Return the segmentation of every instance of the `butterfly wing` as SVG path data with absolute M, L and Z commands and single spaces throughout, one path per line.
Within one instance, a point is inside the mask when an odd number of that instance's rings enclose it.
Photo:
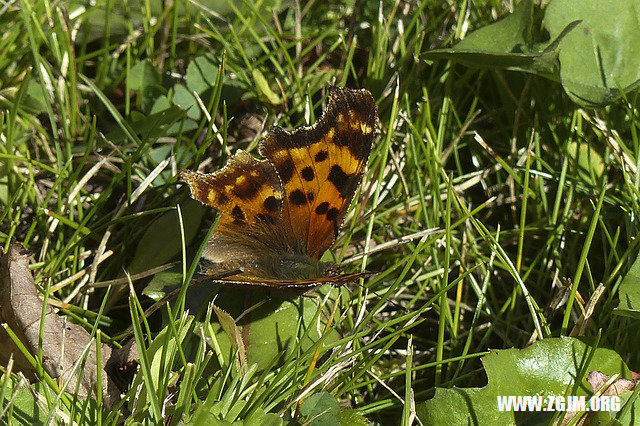
M 180 176 L 189 186 L 193 198 L 218 210 L 221 215 L 218 231 L 223 232 L 230 228 L 234 229 L 240 227 L 253 226 L 261 223 L 268 224 L 275 224 L 281 220 L 281 208 L 283 196 L 283 191 L 279 179 L 273 166 L 267 161 L 259 161 L 246 152 L 239 150 L 228 162 L 224 168 L 214 173 L 206 174 L 185 170 L 181 171 Z
M 213 282 L 230 285 L 247 286 L 256 286 L 280 289 L 301 289 L 305 290 L 321 286 L 327 284 L 338 286 L 357 281 L 358 279 L 367 277 L 371 274 L 366 273 L 359 273 L 343 274 L 335 276 L 314 278 L 301 280 L 276 280 L 253 277 L 243 277 L 239 279 L 235 277 L 213 280 Z
M 361 179 L 371 148 L 377 115 L 374 99 L 368 91 L 343 88 L 330 88 L 328 104 L 320 120 L 313 126 L 300 128 L 290 133 L 274 126 L 260 144 L 260 153 L 272 163 L 279 175 L 284 192 L 282 215 L 283 223 L 295 245 L 304 253 L 318 260 L 335 239 L 340 226 Z
M 246 152 L 239 150 L 228 162 L 224 168 L 212 174 L 205 174 L 184 170 L 179 175 L 189 186 L 193 198 L 218 210 L 220 216 L 220 221 L 203 254 L 203 259 L 216 265 L 212 272 L 237 269 L 243 272 L 234 277 L 247 275 L 272 276 L 272 272 L 279 247 L 287 246 L 282 236 L 282 209 L 283 191 L 274 167 L 267 161 L 259 161 Z

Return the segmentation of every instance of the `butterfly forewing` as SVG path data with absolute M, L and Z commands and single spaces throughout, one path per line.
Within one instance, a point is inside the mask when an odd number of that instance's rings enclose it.
M 328 104 L 320 120 L 313 127 L 304 127 L 291 132 L 276 128 L 272 129 L 263 140 L 260 146 L 260 153 L 272 162 L 282 182 L 284 193 L 282 218 L 285 225 L 301 247 L 309 256 L 319 259 L 335 239 L 339 228 L 360 181 L 371 149 L 377 114 L 373 98 L 368 91 L 332 87 Z

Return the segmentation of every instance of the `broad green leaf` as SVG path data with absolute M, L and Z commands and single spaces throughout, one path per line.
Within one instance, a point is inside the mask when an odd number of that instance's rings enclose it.
M 164 95 L 163 95 L 161 96 L 160 96 L 155 100 L 150 112 L 152 114 L 161 112 L 170 108 L 172 104 L 171 103 L 168 98 Z
M 304 331 L 308 331 L 308 337 L 302 343 L 302 347 L 308 347 L 320 338 L 320 333 L 324 326 L 325 316 L 321 315 L 316 321 L 312 321 L 319 307 L 319 297 L 312 298 L 301 296 L 294 299 L 290 298 L 280 301 L 276 299 L 272 299 L 257 309 L 251 315 L 251 324 L 245 322 L 244 327 L 249 327 L 249 338 L 248 357 L 249 365 L 257 363 L 260 368 L 266 368 L 273 360 L 277 359 L 290 352 L 292 346 L 298 338 L 299 327 Z M 337 332 L 332 328 L 327 342 L 335 341 L 339 336 Z
M 138 112 L 132 111 L 130 127 L 140 136 L 142 140 L 155 139 L 161 136 L 165 136 L 171 134 L 169 130 L 181 124 L 175 122 L 184 117 L 184 112 L 180 107 L 172 106 L 172 107 L 152 113 L 147 116 Z M 122 129 L 118 128 L 107 135 L 108 140 L 120 142 L 126 140 L 126 134 Z M 153 112 L 153 107 L 150 108 Z
M 11 402 L 12 406 L 12 419 L 15 424 L 34 425 L 45 425 L 48 415 L 46 407 L 41 405 L 38 400 L 37 395 L 43 395 L 44 390 L 43 385 L 39 382 L 32 384 L 24 382 L 17 391 Z M 6 391 L 4 400 L 0 402 L 0 410 L 3 410 L 9 402 L 8 398 L 12 398 L 12 393 L 16 391 L 14 382 L 10 380 L 8 389 Z M 4 374 L 0 377 L 4 380 Z
M 339 402 L 331 395 L 325 392 L 319 392 L 308 397 L 300 406 L 300 413 L 307 421 L 305 424 L 312 426 L 340 426 L 340 422 L 338 418 L 340 409 Z
M 310 396 L 304 400 L 300 407 L 300 414 L 302 418 L 302 424 L 317 426 L 365 426 L 369 424 L 367 419 L 355 410 L 347 408 L 341 408 L 339 402 L 331 394 L 324 392 L 320 392 Z
M 156 85 L 160 85 L 161 79 L 159 74 L 155 67 L 151 64 L 149 60 L 144 60 L 139 62 L 132 67 L 129 72 L 129 79 L 128 81 L 130 89 L 142 91 L 151 86 Z
M 532 38 L 533 12 L 531 0 L 522 0 L 512 14 L 495 23 L 473 32 L 452 48 L 435 50 L 424 54 L 427 59 L 445 58 L 469 65 L 513 70 L 533 73 L 561 83 L 564 89 L 574 102 L 587 107 L 605 106 L 640 86 L 640 43 L 635 42 L 640 31 L 640 11 L 635 0 L 552 0 L 544 11 L 543 25 L 548 31 L 551 42 Z
M 0 201 L 3 205 L 7 205 L 8 199 L 9 199 L 8 192 L 8 178 L 5 174 L 5 176 L 0 176 Z
M 366 426 L 370 424 L 367 418 L 356 411 L 357 410 L 346 408 L 342 408 L 337 416 L 341 426 Z
M 258 288 L 235 287 L 223 284 L 216 296 L 215 303 L 235 318 L 244 340 L 246 350 L 248 365 L 256 364 L 259 372 L 280 362 L 289 354 L 305 332 L 306 336 L 300 343 L 302 349 L 308 348 L 319 339 L 326 323 L 326 312 L 313 319 L 320 306 L 320 297 L 293 296 L 275 292 L 268 292 Z M 191 312 L 197 312 L 210 298 L 212 290 L 210 283 L 191 288 L 187 298 L 187 305 Z M 236 352 L 230 342 L 229 335 L 222 328 L 219 322 L 214 322 L 212 328 L 227 363 Z M 329 344 L 339 338 L 339 334 L 333 327 L 326 338 L 325 343 Z M 332 300 L 338 293 L 339 289 L 331 288 Z
M 531 0 L 523 0 L 515 6 L 513 13 L 495 23 L 474 31 L 459 43 L 455 46 L 459 50 L 476 51 L 484 51 L 488 50 L 498 52 L 525 53 L 529 51 L 532 44 L 531 28 L 532 24 L 533 4 Z
M 618 292 L 619 296 L 619 304 L 614 310 L 615 313 L 640 319 L 640 256 L 638 256 L 628 272 L 620 284 Z
M 636 425 L 638 421 L 638 413 L 640 413 L 640 398 L 635 394 L 635 400 L 631 402 L 630 401 L 634 396 L 634 392 L 625 392 L 620 395 L 621 405 L 623 408 L 627 403 L 631 403 L 632 405 L 628 411 L 622 416 L 617 416 L 616 419 L 620 424 L 627 425 Z M 606 412 L 599 412 L 600 416 L 603 417 L 603 421 L 605 422 L 609 420 L 606 416 Z
M 417 404 L 417 413 L 423 424 L 467 424 L 469 419 L 474 419 L 473 424 L 520 424 L 540 413 L 504 411 L 498 411 L 497 400 L 498 396 L 518 395 L 544 396 L 553 395 L 589 395 L 590 386 L 586 379 L 587 372 L 597 370 L 609 375 L 618 374 L 628 378 L 630 373 L 621 357 L 610 349 L 596 348 L 588 367 L 584 364 L 593 348 L 575 338 L 562 337 L 544 339 L 523 350 L 513 349 L 492 351 L 482 359 L 487 374 L 488 384 L 482 388 L 437 388 L 435 395 L 431 400 Z M 579 374 L 582 380 L 576 387 L 575 379 Z M 547 423 L 552 413 L 548 413 Z M 636 419 L 640 413 L 635 412 Z
M 186 81 L 187 86 L 192 93 L 194 91 L 201 94 L 215 84 L 216 79 L 218 72 L 218 68 L 211 53 L 206 55 L 200 56 L 191 61 L 187 68 Z
M 30 79 L 28 83 L 27 91 L 25 96 L 22 101 L 22 105 L 27 107 L 33 109 L 33 113 L 37 114 L 42 113 L 47 111 L 46 105 L 49 101 L 48 99 L 48 95 L 43 88 L 36 80 Z
M 495 23 L 479 29 L 473 32 L 452 48 L 434 50 L 426 53 L 425 58 L 430 59 L 446 58 L 466 64 L 466 65 L 508 69 L 536 73 L 551 78 L 557 73 L 557 54 L 553 49 L 541 50 L 536 49 L 531 35 L 532 25 L 533 3 L 529 0 L 524 0 L 517 5 L 512 14 Z
M 256 410 L 256 411 L 244 420 L 242 424 L 245 426 L 283 426 L 284 422 L 281 417 L 274 413 L 266 413 L 260 410 Z
M 282 426 L 284 423 L 281 417 L 273 413 L 267 413 L 259 409 L 253 412 L 250 416 L 243 420 L 237 420 L 232 423 L 223 419 L 220 413 L 222 402 L 216 401 L 212 398 L 212 405 L 206 402 L 198 406 L 193 415 L 191 421 L 178 423 L 181 425 L 198 425 L 207 426 L 211 425 L 228 426 Z M 210 397 L 215 392 L 210 392 Z M 209 396 L 206 401 L 210 401 Z
M 179 107 L 186 112 L 188 117 L 194 120 L 198 121 L 201 115 L 200 107 L 195 97 L 184 85 L 180 84 L 176 84 L 174 87 L 174 92 L 172 101 L 175 105 Z
M 177 211 L 167 211 L 151 223 L 138 242 L 133 259 L 127 269 L 133 275 L 161 265 L 169 261 L 181 251 L 181 243 L 180 225 L 178 221 Z M 187 246 L 195 236 L 204 213 L 204 207 L 198 202 L 188 198 L 181 206 L 186 242 Z
M 640 10 L 637 0 L 553 0 L 546 8 L 543 24 L 554 39 L 572 21 L 579 20 L 583 21 L 561 41 L 559 51 L 560 77 L 565 90 L 576 103 L 592 106 L 605 105 L 612 102 L 624 92 L 629 92 L 640 84 L 640 45 L 637 41 L 640 33 Z
M 135 100 L 136 104 L 142 111 L 146 112 L 150 111 L 154 102 L 157 97 L 166 92 L 161 85 L 161 78 L 159 73 L 149 60 L 143 60 L 135 65 L 130 69 L 128 82 L 130 88 L 136 91 L 136 96 Z

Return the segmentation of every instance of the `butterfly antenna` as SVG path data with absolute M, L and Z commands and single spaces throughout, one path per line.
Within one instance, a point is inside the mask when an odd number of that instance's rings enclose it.
M 382 295 L 361 283 L 360 284 L 360 280 L 356 280 L 358 281 L 354 281 L 358 286 L 367 291 L 371 293 L 380 299 L 384 298 L 383 297 Z M 408 312 L 407 308 L 387 298 L 387 302 L 393 306 L 402 310 Z M 349 289 L 346 285 L 345 287 L 351 294 L 351 289 Z M 369 272 L 368 274 L 373 274 Z

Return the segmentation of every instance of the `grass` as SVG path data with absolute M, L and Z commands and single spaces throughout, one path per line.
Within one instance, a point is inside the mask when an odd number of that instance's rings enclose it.
M 433 397 L 435 387 L 486 385 L 480 359 L 489 349 L 522 348 L 539 339 L 568 335 L 600 283 L 605 288 L 582 335 L 616 351 L 633 370 L 640 364 L 634 320 L 613 314 L 620 282 L 637 255 L 639 119 L 637 95 L 597 110 L 579 109 L 555 83 L 515 72 L 471 69 L 445 61 L 428 63 L 420 57 L 425 50 L 448 45 L 508 12 L 508 5 L 499 1 L 459 2 L 382 2 L 380 11 L 377 2 L 287 2 L 272 10 L 271 2 L 177 1 L 164 3 L 99 1 L 91 5 L 22 0 L 1 5 L 0 98 L 0 245 L 6 250 L 13 238 L 32 252 L 35 281 L 62 307 L 58 311 L 113 346 L 124 344 L 123 334 L 133 335 L 140 351 L 140 368 L 129 391 L 115 409 L 56 396 L 56 387 L 41 383 L 40 415 L 49 420 L 112 424 L 123 419 L 152 422 L 218 418 L 263 422 L 269 412 L 286 420 L 306 418 L 303 401 L 323 389 L 370 420 L 384 424 L 413 421 L 412 403 Z M 188 284 L 197 271 L 194 255 L 212 228 L 213 212 L 190 203 L 184 185 L 177 183 L 177 171 L 184 168 L 217 169 L 238 148 L 254 151 L 261 135 L 270 124 L 291 128 L 314 121 L 326 99 L 324 90 L 331 84 L 369 88 L 378 103 L 380 121 L 366 176 L 331 254 L 354 272 L 365 269 L 377 273 L 364 284 L 285 303 L 261 294 L 238 297 L 252 302 L 238 307 L 227 290 L 200 286 L 199 305 L 185 292 L 147 321 L 142 312 L 152 303 L 142 292 L 152 277 L 136 279 L 140 273 L 177 260 L 178 283 Z M 258 342 L 243 348 L 261 364 L 256 368 L 231 355 L 233 335 L 242 331 L 207 307 L 214 298 L 237 316 L 256 302 L 252 326 L 267 333 L 274 324 L 294 336 L 281 359 L 262 358 Z M 189 64 L 208 53 L 207 88 L 196 98 L 180 89 L 189 83 Z M 13 373 L 4 375 L 1 395 L 15 395 L 1 404 L 7 419 L 19 420 L 18 390 L 28 385 Z M 169 107 L 157 116 L 150 112 L 162 96 Z M 108 292 L 98 283 L 119 279 Z M 191 107 L 186 114 L 168 100 Z M 287 311 L 277 318 L 275 306 Z M 136 65 L 146 60 L 151 70 Z

